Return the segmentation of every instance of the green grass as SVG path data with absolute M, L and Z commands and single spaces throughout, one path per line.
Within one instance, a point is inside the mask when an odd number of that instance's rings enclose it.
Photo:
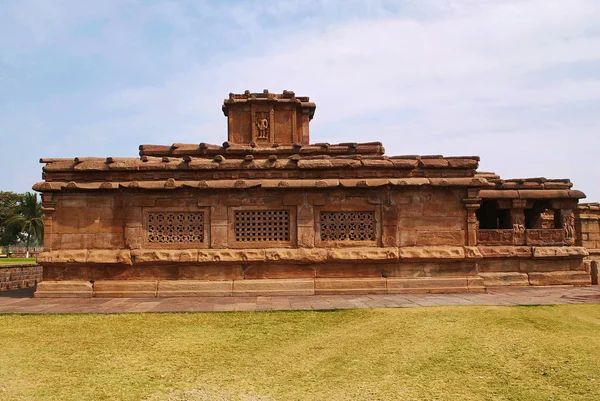
M 36 258 L 0 258 L 0 265 L 7 264 L 19 264 L 32 263 L 36 263 Z
M 0 399 L 9 400 L 430 400 L 600 400 L 600 305 L 563 305 L 532 307 L 452 307 L 352 310 L 324 312 L 210 313 L 186 314 L 61 315 L 0 315 Z

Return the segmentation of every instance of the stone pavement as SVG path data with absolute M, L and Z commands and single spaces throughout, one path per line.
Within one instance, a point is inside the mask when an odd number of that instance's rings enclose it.
M 8 291 L 0 295 L 0 313 L 35 314 L 76 313 L 188 312 L 227 311 L 266 311 L 289 310 L 327 310 L 365 308 L 388 308 L 430 306 L 473 305 L 534 305 L 600 303 L 600 286 L 589 287 L 547 287 L 503 288 L 491 289 L 486 293 L 430 294 L 362 295 L 271 296 L 245 297 L 202 297 L 180 298 L 31 298 L 32 290 Z

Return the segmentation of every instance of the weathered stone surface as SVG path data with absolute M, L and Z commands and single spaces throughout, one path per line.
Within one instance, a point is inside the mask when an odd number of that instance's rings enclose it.
M 403 247 L 399 248 L 399 254 L 400 260 L 406 261 L 415 260 L 450 260 L 465 259 L 465 251 L 464 247 L 434 246 L 427 247 L 421 246 L 415 247 Z
M 263 279 L 261 280 L 235 280 L 233 283 L 233 295 L 238 296 L 254 296 L 258 295 L 265 296 L 271 296 L 284 295 L 288 296 L 293 295 L 312 295 L 315 293 L 314 288 L 314 279 Z
M 115 298 L 153 297 L 157 297 L 157 281 L 127 280 L 100 280 L 94 282 L 93 287 L 94 297 Z
M 426 277 L 428 278 L 387 278 L 387 285 L 388 293 L 442 293 L 465 292 L 470 292 L 469 280 L 472 280 L 471 291 L 476 292 L 483 291 L 483 286 L 473 277 L 469 278 L 465 277 L 441 278 Z
M 37 287 L 34 296 L 40 298 L 50 298 L 54 297 L 67 298 L 65 297 L 74 298 L 92 298 L 92 284 L 88 281 L 68 281 L 43 281 L 37 284 Z
M 353 263 L 347 262 L 345 263 L 330 263 L 318 265 L 315 266 L 316 276 L 318 278 L 382 278 L 383 263 Z
M 589 255 L 588 251 L 582 247 L 533 247 L 533 258 L 549 258 L 572 257 L 584 257 Z
M 265 262 L 265 249 L 255 249 L 237 250 L 229 249 L 227 250 L 198 250 L 198 262 L 201 263 L 226 262 Z
M 87 263 L 96 264 L 118 264 L 131 265 L 132 263 L 131 252 L 128 250 L 90 250 L 89 254 L 87 258 Z
M 296 263 L 307 264 L 323 263 L 327 260 L 328 254 L 327 250 L 315 248 L 311 249 L 290 249 L 282 248 L 280 249 L 265 249 L 265 260 L 268 262 L 288 262 L 292 261 Z
M 390 261 L 397 261 L 399 253 L 397 248 L 393 247 L 387 248 L 363 247 L 365 248 L 348 248 L 330 249 L 328 252 L 328 260 L 334 262 L 346 262 L 350 261 L 355 262 L 374 262 L 381 261 L 385 262 Z
M 483 280 L 485 286 L 488 287 L 521 286 L 529 286 L 528 276 L 526 273 L 510 272 L 490 272 L 488 273 L 479 273 L 479 275 Z
M 231 296 L 233 289 L 233 281 L 211 281 L 189 280 L 166 280 L 158 282 L 157 297 L 177 297 L 206 296 Z
M 473 246 L 466 246 L 462 248 L 464 248 L 465 256 L 466 259 L 481 259 L 484 257 L 483 256 L 478 248 Z
M 455 260 L 407 261 L 402 261 L 398 263 L 383 264 L 383 276 L 388 278 L 435 277 L 456 277 L 477 276 L 477 262 L 460 259 Z
M 135 264 L 144 263 L 170 262 L 187 263 L 193 263 L 197 262 L 198 250 L 171 250 L 149 249 L 137 249 L 132 251 L 133 260 Z
M 315 280 L 315 294 L 383 294 L 387 293 L 386 280 L 385 278 L 319 278 Z
M 210 264 L 188 265 L 177 265 L 177 279 L 188 280 L 214 280 L 219 281 L 241 279 L 243 278 L 243 270 L 241 265 L 231 264 Z
M 480 252 L 484 258 L 532 258 L 532 247 L 516 246 L 477 246 Z
M 530 285 L 537 286 L 560 285 L 569 285 L 582 286 L 591 284 L 591 277 L 589 273 L 577 271 L 576 272 L 570 271 L 557 271 L 553 272 L 532 272 L 528 273 Z
M 38 263 L 44 264 L 49 263 L 75 263 L 82 264 L 86 263 L 89 252 L 87 249 L 82 249 L 78 250 L 64 250 L 47 252 L 43 252 L 39 254 L 37 259 Z
M 311 278 L 315 278 L 315 268 L 319 265 L 297 264 L 293 262 L 289 264 L 283 264 L 263 263 L 259 262 L 255 264 L 244 265 L 242 276 L 238 279 L 282 279 Z

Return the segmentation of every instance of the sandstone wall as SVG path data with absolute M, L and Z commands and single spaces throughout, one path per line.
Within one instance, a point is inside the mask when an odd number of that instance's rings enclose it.
M 11 290 L 16 289 L 33 287 L 42 280 L 42 266 L 27 264 L 25 265 L 0 266 L 0 291 Z
M 359 246 L 374 246 L 465 245 L 466 237 L 466 211 L 461 200 L 466 196 L 464 190 L 419 188 L 411 190 L 395 191 L 384 189 L 380 190 L 284 191 L 267 193 L 261 190 L 241 192 L 215 192 L 209 195 L 181 191 L 160 193 L 66 193 L 54 194 L 52 200 L 54 211 L 46 216 L 45 250 L 92 249 L 190 248 L 190 244 L 152 244 L 147 241 L 148 213 L 191 212 L 204 212 L 206 235 L 205 241 L 192 247 L 203 248 L 234 248 L 279 246 L 296 248 Z M 286 244 L 240 244 L 233 240 L 232 213 L 236 210 L 288 210 L 290 214 L 290 241 Z M 320 213 L 325 211 L 336 212 L 370 212 L 374 214 L 377 232 L 375 240 L 344 242 L 321 241 L 319 234 Z
M 52 201 L 54 211 L 45 214 L 44 249 L 103 249 L 120 248 L 124 246 L 123 238 L 125 214 L 122 205 L 122 196 L 111 193 L 66 193 L 58 195 L 53 195 Z
M 592 284 L 598 284 L 598 274 L 600 263 L 600 204 L 596 203 L 586 203 L 580 204 L 576 212 L 576 230 L 578 234 L 577 244 L 586 248 L 590 254 L 586 261 L 591 272 L 592 280 Z

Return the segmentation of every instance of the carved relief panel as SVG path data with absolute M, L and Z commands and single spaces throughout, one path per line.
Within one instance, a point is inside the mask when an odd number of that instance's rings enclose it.
M 272 105 L 268 105 L 262 106 L 254 105 L 251 107 L 252 135 L 252 140 L 258 144 L 265 143 L 272 143 L 274 138 L 273 131 L 274 133 L 274 110 Z

